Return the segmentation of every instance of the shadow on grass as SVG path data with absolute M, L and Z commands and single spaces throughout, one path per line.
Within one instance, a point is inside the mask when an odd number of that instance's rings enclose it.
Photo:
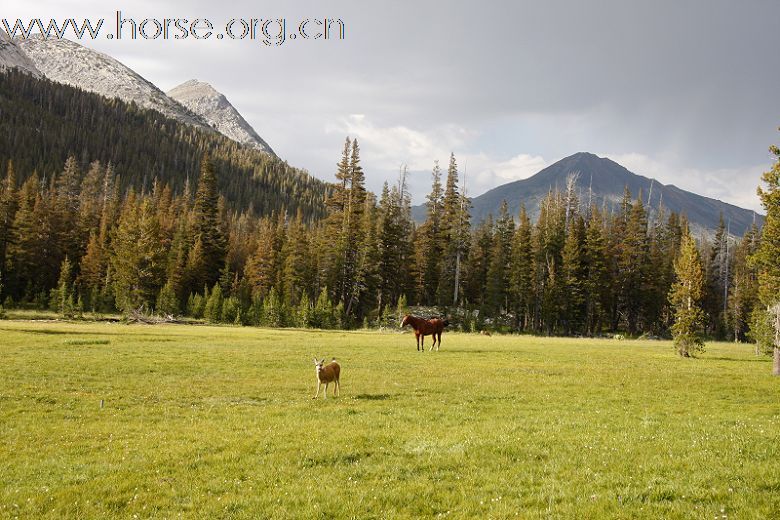
M 20 332 L 32 334 L 47 335 L 76 335 L 83 336 L 87 335 L 98 336 L 122 336 L 127 334 L 102 331 L 98 332 L 80 331 L 76 332 L 72 331 L 54 330 L 23 329 L 8 329 L 0 328 L 2 330 L 13 332 Z
M 771 362 L 771 358 L 768 356 L 765 357 L 747 358 L 716 357 L 705 357 L 701 359 L 708 360 L 722 361 L 741 362 L 753 362 L 766 363 Z
M 358 394 L 353 397 L 354 399 L 359 400 L 368 400 L 372 401 L 387 400 L 392 398 L 391 394 Z

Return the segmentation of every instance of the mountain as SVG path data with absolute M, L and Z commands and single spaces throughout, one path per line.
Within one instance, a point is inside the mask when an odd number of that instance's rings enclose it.
M 167 92 L 168 96 L 193 112 L 201 116 L 219 132 L 237 142 L 269 154 L 275 155 L 271 148 L 233 106 L 224 95 L 213 88 L 210 84 L 193 79 L 181 84 Z
M 150 193 L 161 186 L 168 186 L 174 195 L 192 191 L 204 157 L 207 153 L 213 162 L 220 192 L 224 197 L 226 211 L 260 216 L 284 213 L 295 215 L 300 211 L 305 220 L 315 220 L 325 215 L 325 202 L 330 189 L 328 184 L 270 154 L 244 146 L 216 132 L 181 123 L 158 112 L 94 93 L 12 69 L 0 74 L 0 111 L 3 129 L 0 133 L 0 169 L 12 160 L 19 184 L 35 174 L 44 184 L 62 172 L 66 159 L 74 155 L 83 173 L 89 171 L 92 160 L 110 166 L 123 192 L 131 189 L 138 193 Z
M 145 79 L 128 67 L 111 57 L 66 39 L 47 39 L 38 34 L 28 38 L 16 38 L 15 42 L 29 58 L 37 69 L 50 80 L 80 88 L 110 98 L 117 98 L 128 103 L 133 102 L 142 107 L 155 110 L 168 117 L 190 125 L 205 128 L 211 128 L 206 120 L 170 98 L 152 83 Z
M 721 213 L 729 224 L 732 235 L 741 235 L 755 222 L 762 225 L 764 218 L 752 211 L 683 190 L 673 185 L 665 185 L 655 180 L 634 173 L 614 161 L 584 151 L 565 158 L 542 170 L 530 178 L 504 184 L 472 199 L 472 222 L 478 223 L 490 214 L 496 215 L 502 201 L 507 200 L 511 214 L 518 215 L 521 203 L 525 206 L 532 218 L 538 216 L 540 202 L 551 189 L 566 190 L 568 176 L 574 174 L 581 205 L 586 206 L 590 200 L 600 206 L 606 205 L 608 209 L 617 208 L 627 186 L 635 199 L 641 193 L 643 203 L 650 208 L 650 214 L 657 214 L 661 205 L 667 213 L 671 211 L 686 215 L 694 232 L 699 234 L 717 229 Z M 425 205 L 414 207 L 414 219 L 422 222 L 425 218 Z
M 4 30 L 0 29 L 0 71 L 16 68 L 36 77 L 42 77 L 43 75 L 36 67 L 32 61 L 7 34 Z

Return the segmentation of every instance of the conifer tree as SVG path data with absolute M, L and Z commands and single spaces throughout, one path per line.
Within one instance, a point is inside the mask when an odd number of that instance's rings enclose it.
M 219 323 L 222 319 L 223 295 L 222 289 L 219 283 L 215 283 L 206 302 L 203 314 L 207 322 L 214 323 Z
M 41 188 L 37 175 L 33 175 L 24 182 L 19 192 L 19 206 L 12 225 L 12 236 L 8 251 L 8 269 L 14 284 L 10 292 L 16 301 L 26 300 L 30 301 L 41 293 L 46 293 L 55 286 L 60 265 L 57 259 L 57 252 L 53 250 L 53 238 L 50 205 L 41 192 Z
M 565 300 L 564 321 L 564 331 L 565 335 L 579 334 L 583 332 L 585 318 L 586 286 L 587 260 L 585 223 L 583 218 L 576 213 L 570 216 L 571 220 L 562 255 L 562 271 Z
M 773 309 L 780 313 L 780 296 L 780 147 L 773 146 L 769 149 L 775 157 L 775 161 L 771 169 L 763 174 L 762 179 L 765 186 L 759 187 L 758 194 L 766 213 L 766 219 L 762 230 L 760 244 L 753 258 L 758 268 L 758 284 L 760 301 L 767 310 Z M 774 356 L 773 375 L 780 376 L 780 323 L 775 323 L 777 327 L 773 352 Z M 780 321 L 779 316 L 773 321 Z
M 193 286 L 201 287 L 204 283 L 210 287 L 217 281 L 225 259 L 225 241 L 220 220 L 219 201 L 219 194 L 217 188 L 217 180 L 211 159 L 207 156 L 202 159 L 200 176 L 193 209 L 193 242 L 200 240 L 202 254 L 202 270 L 196 273 L 197 278 L 193 282 Z
M 464 272 L 463 295 L 467 303 L 473 306 L 481 308 L 481 314 L 493 313 L 493 308 L 488 308 L 489 304 L 486 297 L 486 289 L 488 282 L 488 272 L 490 265 L 494 242 L 494 222 L 491 214 L 474 229 L 472 246 L 464 263 Z M 499 294 L 497 298 L 502 298 Z
M 438 161 L 435 161 L 432 173 L 432 184 L 431 191 L 426 198 L 426 220 L 417 233 L 423 239 L 417 242 L 417 261 L 418 271 L 420 275 L 417 290 L 421 303 L 425 305 L 432 305 L 436 303 L 436 296 L 439 283 L 441 269 L 443 237 L 442 233 L 443 193 L 441 182 L 441 172 Z
M 619 294 L 620 310 L 624 314 L 629 334 L 635 335 L 641 326 L 645 325 L 644 321 L 647 296 L 649 252 L 649 244 L 647 232 L 647 218 L 641 199 L 639 198 L 628 208 L 629 214 L 623 217 L 626 224 L 618 260 L 619 280 Z
M 726 332 L 726 317 L 727 289 L 729 285 L 729 277 L 731 269 L 730 247 L 727 228 L 722 214 L 707 258 L 706 279 L 706 292 L 704 302 L 704 309 L 709 318 L 706 331 L 716 339 L 721 340 L 725 338 Z
M 80 267 L 79 282 L 82 296 L 93 309 L 99 308 L 97 297 L 104 283 L 107 265 L 107 256 L 99 237 L 98 233 L 93 230 L 90 232 L 89 239 L 85 253 L 81 260 Z
M 605 233 L 602 214 L 595 205 L 591 209 L 585 235 L 585 253 L 584 262 L 585 272 L 584 289 L 586 296 L 586 329 L 588 334 L 595 335 L 601 332 L 605 317 L 605 313 L 609 305 L 609 277 Z
M 747 341 L 750 324 L 750 318 L 755 308 L 759 307 L 757 275 L 755 266 L 750 260 L 756 252 L 760 233 L 757 227 L 753 225 L 734 249 L 734 264 L 728 303 L 728 319 L 734 340 L 742 342 Z
M 458 174 L 457 163 L 453 152 L 450 157 L 442 204 L 442 210 L 441 227 L 443 256 L 441 264 L 441 272 L 439 276 L 438 299 L 439 305 L 447 306 L 458 302 L 453 302 L 453 293 L 456 281 L 456 263 L 459 259 L 458 254 L 459 250 L 458 241 L 460 229 L 459 225 L 460 215 L 460 194 L 458 190 Z
M 533 304 L 533 251 L 532 226 L 524 205 L 520 209 L 518 226 L 513 239 L 511 267 L 510 272 L 512 300 L 516 315 L 516 328 L 522 331 L 526 331 L 531 324 Z
M 6 175 L 0 187 L 0 271 L 6 272 L 6 254 L 13 232 L 13 224 L 18 207 L 17 184 L 16 174 L 14 169 L 13 162 L 9 160 L 7 166 Z M 4 295 L 0 292 L 0 298 Z
M 74 275 L 72 265 L 67 255 L 61 265 L 59 278 L 56 290 L 53 291 L 52 306 L 63 316 L 67 318 L 73 317 L 75 307 L 73 285 L 73 279 Z
M 705 284 L 705 277 L 699 252 L 693 238 L 686 229 L 682 239 L 679 254 L 675 261 L 676 280 L 671 290 L 670 298 L 675 310 L 675 322 L 672 329 L 674 344 L 681 357 L 690 357 L 704 350 L 703 332 L 705 316 L 701 306 Z
M 135 202 L 132 197 L 126 204 L 114 236 L 111 264 L 114 275 L 114 290 L 117 304 L 120 310 L 127 312 L 134 309 L 150 309 L 156 303 L 159 291 L 164 283 L 163 278 L 165 270 L 165 250 L 161 242 L 159 222 L 155 214 L 150 200 Z
M 246 264 L 245 273 L 253 292 L 261 298 L 265 298 L 272 288 L 278 285 L 278 275 L 281 262 L 280 253 L 282 239 L 278 235 L 278 228 L 270 219 L 263 219 L 260 225 L 259 237 L 257 243 L 257 248 Z
M 509 213 L 507 202 L 503 200 L 499 210 L 499 216 L 495 225 L 488 269 L 486 274 L 487 278 L 486 292 L 487 308 L 494 314 L 509 311 L 510 286 L 510 274 L 512 254 L 512 244 L 515 227 L 514 221 Z

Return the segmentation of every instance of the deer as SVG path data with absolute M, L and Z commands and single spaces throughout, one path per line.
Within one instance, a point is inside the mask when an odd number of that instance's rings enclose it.
M 325 367 L 325 359 L 320 360 L 314 359 L 317 382 L 317 391 L 315 395 L 312 399 L 317 399 L 321 385 L 325 384 L 324 393 L 324 399 L 327 399 L 327 391 L 329 383 L 334 383 L 334 397 L 339 396 L 340 384 L 339 378 L 340 376 L 340 365 L 337 363 L 335 358 Z

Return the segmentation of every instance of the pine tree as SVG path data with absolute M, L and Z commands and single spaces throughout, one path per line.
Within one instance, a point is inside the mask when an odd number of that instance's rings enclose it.
M 17 302 L 23 300 L 30 301 L 41 293 L 47 294 L 49 289 L 55 287 L 61 262 L 57 260 L 58 253 L 53 246 L 53 236 L 50 204 L 41 191 L 41 187 L 37 176 L 33 175 L 24 182 L 19 192 L 19 206 L 12 225 L 12 236 L 8 251 L 8 271 L 13 282 L 11 294 Z
M 78 262 L 83 252 L 81 248 L 82 244 L 82 230 L 79 224 L 79 198 L 81 179 L 82 174 L 75 158 L 71 155 L 66 161 L 63 170 L 56 180 L 56 190 L 52 212 L 53 229 L 56 239 L 56 248 L 55 253 L 60 259 L 67 254 L 74 262 Z
M 481 314 L 492 313 L 492 309 L 488 309 L 488 302 L 486 298 L 486 289 L 488 282 L 488 272 L 490 265 L 494 242 L 493 236 L 495 227 L 492 215 L 488 215 L 474 230 L 472 246 L 464 263 L 464 272 L 463 295 L 467 303 L 473 306 L 481 308 Z M 501 299 L 500 294 L 496 298 Z
M 126 203 L 112 242 L 111 264 L 114 274 L 114 291 L 118 308 L 125 312 L 135 309 L 150 309 L 156 303 L 159 292 L 164 283 L 166 253 L 161 241 L 159 220 L 155 214 L 150 200 L 135 202 L 132 197 Z
M 758 247 L 759 232 L 757 227 L 753 225 L 734 249 L 734 264 L 728 303 L 728 319 L 734 341 L 747 342 L 751 316 L 755 308 L 760 308 L 758 298 L 758 292 L 757 273 L 754 265 L 750 260 L 755 253 Z
M 72 265 L 67 255 L 61 265 L 59 278 L 56 290 L 53 291 L 52 306 L 63 316 L 67 318 L 73 317 L 76 306 L 74 300 L 73 281 L 74 275 Z
M 707 329 L 708 333 L 718 340 L 724 339 L 726 335 L 726 317 L 727 289 L 729 285 L 729 276 L 731 269 L 730 247 L 727 228 L 722 214 L 721 213 L 718 227 L 707 258 L 706 275 L 706 290 L 704 302 L 704 309 L 709 318 Z
M 219 201 L 219 196 L 217 188 L 217 180 L 211 160 L 207 155 L 202 161 L 200 176 L 193 209 L 193 242 L 199 240 L 201 244 L 202 256 L 202 270 L 196 273 L 197 278 L 193 282 L 193 287 L 199 287 L 204 284 L 211 286 L 216 283 L 225 260 L 225 253 L 226 245 L 220 220 Z
M 290 222 L 287 232 L 287 238 L 284 242 L 282 255 L 283 259 L 282 274 L 282 285 L 284 289 L 283 300 L 290 309 L 298 306 L 299 300 L 305 296 L 311 283 L 310 266 L 307 256 L 309 247 L 306 230 L 302 221 L 302 216 L 299 212 L 297 217 Z
M 598 208 L 594 206 L 590 212 L 590 218 L 587 224 L 585 239 L 585 255 L 584 262 L 585 272 L 584 291 L 586 295 L 586 329 L 588 334 L 593 335 L 600 333 L 604 322 L 609 304 L 609 279 L 607 249 L 603 218 Z
M 561 272 L 562 254 L 565 242 L 566 230 L 566 206 L 565 201 L 561 193 L 557 191 L 552 191 L 540 202 L 540 213 L 534 235 L 534 278 L 536 299 L 535 320 L 537 331 L 551 335 L 558 329 L 565 304 L 564 300 L 563 283 L 564 279 Z
M 764 173 L 762 177 L 765 186 L 758 189 L 758 193 L 766 213 L 766 219 L 762 230 L 760 244 L 753 258 L 758 268 L 758 277 L 759 297 L 761 302 L 767 309 L 776 308 L 780 312 L 780 284 L 780 148 L 773 146 L 769 149 L 775 157 L 775 162 L 770 170 Z M 780 323 L 777 323 L 774 351 L 773 375 L 780 376 Z M 776 319 L 780 322 L 780 316 Z
M 422 238 L 417 245 L 417 261 L 418 271 L 420 275 L 417 290 L 419 297 L 419 303 L 426 305 L 432 305 L 436 303 L 436 295 L 440 279 L 443 236 L 442 235 L 443 192 L 441 184 L 441 172 L 438 161 L 435 161 L 432 173 L 432 184 L 431 191 L 427 196 L 426 206 L 427 214 L 425 222 L 418 231 L 418 235 Z
M 365 230 L 363 226 L 363 214 L 365 210 L 366 192 L 364 185 L 364 175 L 360 164 L 358 139 L 352 141 L 352 148 L 349 163 L 349 186 L 342 230 L 344 253 L 342 280 L 343 291 L 341 300 L 345 307 L 346 315 L 352 317 L 355 307 L 359 307 L 360 298 L 365 288 L 364 282 L 366 266 L 361 257 L 361 250 L 365 242 Z
M 459 291 L 456 287 L 460 273 L 460 263 L 464 258 L 461 244 L 462 220 L 461 195 L 458 190 L 458 169 L 454 153 L 451 153 L 442 203 L 441 233 L 443 254 L 441 264 L 441 269 L 437 291 L 439 306 L 457 305 L 458 302 L 454 300 L 454 294 Z
M 223 294 L 222 289 L 219 283 L 215 283 L 206 303 L 203 314 L 207 322 L 216 323 L 222 321 Z
M 97 232 L 93 230 L 90 234 L 85 254 L 81 259 L 79 281 L 82 297 L 85 297 L 90 306 L 96 310 L 99 306 L 95 298 L 104 284 L 107 265 L 107 256 L 105 250 Z
M 13 224 L 18 207 L 17 184 L 16 174 L 14 169 L 13 162 L 9 160 L 4 180 L 0 188 L 0 271 L 6 272 L 6 253 L 13 234 Z M 0 299 L 4 294 L 0 292 Z
M 647 325 L 644 321 L 648 284 L 649 244 L 647 232 L 647 218 L 641 199 L 639 197 L 630 207 L 628 216 L 623 216 L 626 223 L 620 254 L 618 258 L 619 282 L 619 294 L 620 310 L 624 314 L 629 334 L 635 334 Z
M 511 284 L 510 275 L 512 252 L 512 245 L 515 228 L 514 221 L 509 213 L 507 201 L 502 201 L 499 211 L 499 216 L 494 228 L 492 249 L 487 272 L 486 298 L 487 308 L 493 314 L 509 311 L 509 301 Z
M 265 298 L 272 288 L 279 284 L 278 276 L 281 263 L 281 249 L 282 239 L 279 235 L 279 228 L 270 219 L 264 219 L 260 224 L 259 236 L 257 242 L 257 248 L 246 264 L 245 273 L 253 292 L 261 298 Z
M 533 289 L 533 251 L 532 226 L 524 205 L 520 209 L 518 226 L 513 241 L 510 273 L 511 285 L 511 295 L 516 315 L 516 328 L 522 331 L 527 330 L 531 324 L 532 316 L 532 310 L 534 306 Z
M 174 285 L 171 280 L 168 280 L 159 293 L 155 307 L 157 312 L 161 314 L 175 316 L 180 314 L 180 307 L 178 297 Z
M 699 252 L 692 236 L 686 231 L 683 236 L 679 254 L 675 262 L 676 281 L 672 287 L 670 295 L 670 299 L 675 309 L 675 322 L 672 328 L 674 343 L 678 353 L 683 357 L 690 357 L 704 350 L 703 332 L 705 316 L 701 308 L 701 304 L 704 293 L 705 277 Z
M 583 333 L 586 311 L 585 304 L 587 296 L 585 292 L 587 286 L 586 282 L 587 270 L 586 235 L 584 219 L 576 213 L 568 217 L 571 219 L 562 255 L 562 272 L 565 297 L 564 324 L 564 333 L 568 335 Z

